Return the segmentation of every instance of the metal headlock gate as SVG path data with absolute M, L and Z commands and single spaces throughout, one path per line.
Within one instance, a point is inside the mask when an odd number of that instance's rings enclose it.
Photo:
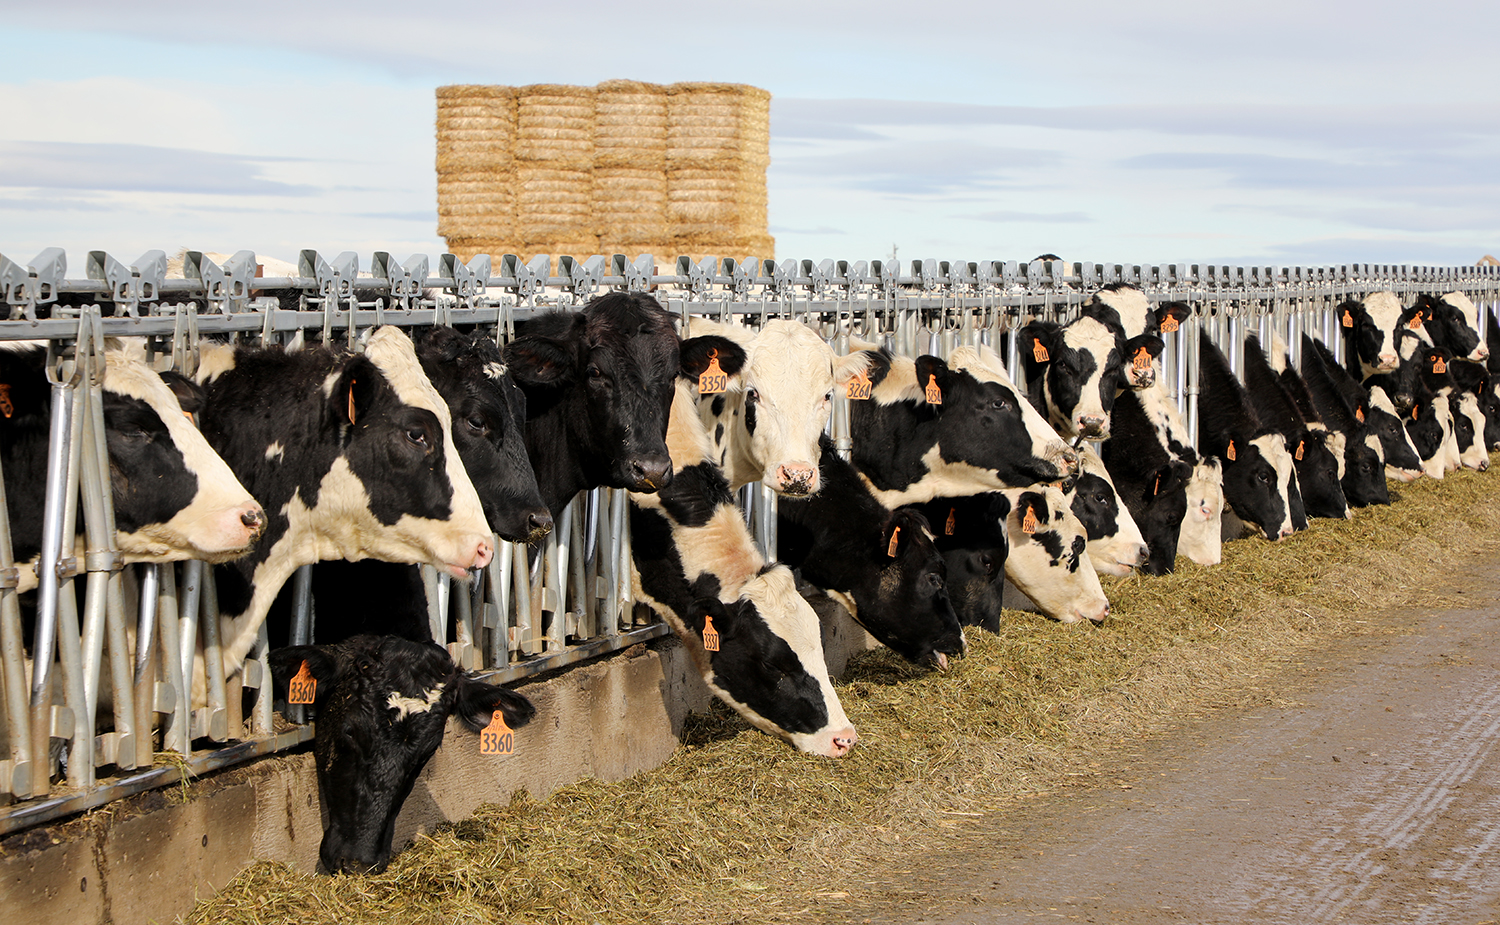
M 1225 347 L 1237 372 L 1247 333 L 1279 334 L 1297 357 L 1303 331 L 1341 351 L 1333 310 L 1340 301 L 1385 289 L 1401 295 L 1463 291 L 1487 313 L 1500 301 L 1500 267 L 1350 266 L 1303 268 L 941 261 L 783 261 L 680 258 L 663 268 L 651 256 L 518 259 L 443 255 L 433 276 L 426 255 L 400 262 L 380 251 L 363 275 L 356 254 L 300 253 L 297 276 L 260 277 L 255 254 L 243 250 L 220 264 L 201 252 L 186 252 L 179 277 L 160 250 L 127 265 L 98 250 L 88 255 L 84 279 L 67 279 L 67 254 L 53 247 L 26 264 L 0 256 L 0 290 L 10 317 L 0 321 L 0 341 L 46 340 L 52 400 L 48 482 L 32 661 L 24 650 L 9 513 L 0 481 L 0 795 L 0 835 L 309 741 L 312 727 L 280 721 L 273 713 L 264 636 L 237 679 L 222 674 L 213 572 L 199 563 L 124 566 L 116 549 L 100 396 L 106 338 L 144 338 L 155 367 L 193 374 L 203 336 L 272 345 L 297 332 L 358 347 L 358 332 L 380 324 L 474 326 L 507 343 L 517 321 L 543 310 L 580 305 L 604 290 L 650 291 L 673 313 L 758 323 L 785 317 L 810 323 L 840 352 L 856 341 L 876 342 L 908 356 L 985 343 L 1000 352 L 1018 383 L 1022 375 L 1012 330 L 1033 316 L 1066 322 L 1095 289 L 1114 282 L 1135 284 L 1154 302 L 1184 300 L 1196 310 L 1177 332 L 1165 336 L 1165 387 L 1196 428 L 1197 342 L 1204 335 Z M 604 488 L 580 495 L 562 515 L 539 556 L 508 542 L 469 589 L 426 569 L 433 633 L 462 665 L 502 682 L 534 675 L 668 633 L 665 625 L 638 613 L 631 598 L 626 494 Z M 770 491 L 748 485 L 741 497 L 756 539 L 775 556 L 775 500 Z M 309 572 L 303 568 L 294 580 L 293 642 L 313 642 Z M 839 399 L 829 426 L 841 450 L 850 448 L 848 406 Z M 285 310 L 263 292 L 291 289 L 302 293 L 297 310 Z M 114 697 L 107 710 L 97 705 L 105 671 Z M 194 677 L 196 652 L 207 653 L 203 678 Z M 193 686 L 206 690 L 206 706 L 193 707 Z M 66 537 L 83 536 L 83 557 Z M 81 616 L 74 584 L 84 579 Z M 241 716 L 246 690 L 253 707 Z

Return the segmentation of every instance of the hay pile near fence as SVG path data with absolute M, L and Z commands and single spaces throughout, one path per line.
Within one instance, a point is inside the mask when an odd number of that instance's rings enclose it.
M 423 838 L 396 858 L 386 873 L 368 878 L 316 877 L 270 863 L 257 864 L 192 914 L 191 921 L 219 925 L 278 922 L 728 922 L 806 918 L 809 907 L 837 915 L 824 896 L 853 888 L 851 874 L 894 850 L 919 846 L 963 814 L 987 812 L 1012 800 L 1108 774 L 1108 747 L 1169 726 L 1215 704 L 1265 702 L 1268 674 L 1310 646 L 1359 629 L 1358 617 L 1369 609 L 1404 603 L 1453 604 L 1433 568 L 1444 548 L 1493 552 L 1500 540 L 1500 475 L 1464 472 L 1399 487 L 1405 501 L 1361 512 L 1351 521 L 1314 520 L 1312 528 L 1276 544 L 1247 540 L 1226 545 L 1224 563 L 1211 569 L 1185 564 L 1176 575 L 1111 583 L 1112 616 L 1102 627 L 1057 625 L 1031 614 L 1009 612 L 1001 635 L 974 633 L 970 654 L 945 675 L 918 670 L 883 650 L 858 656 L 840 685 L 840 697 L 863 739 L 848 758 L 836 761 L 799 755 L 722 708 L 694 721 L 687 744 L 664 766 L 621 783 L 581 782 L 538 802 L 521 797 Z
M 437 151 L 439 230 L 452 252 L 467 260 L 476 253 L 532 255 L 653 254 L 662 257 L 708 255 L 774 257 L 774 239 L 768 234 L 766 172 L 769 162 L 769 93 L 746 85 L 706 83 L 654 84 L 615 79 L 593 87 L 538 85 L 520 87 L 448 86 L 437 90 Z

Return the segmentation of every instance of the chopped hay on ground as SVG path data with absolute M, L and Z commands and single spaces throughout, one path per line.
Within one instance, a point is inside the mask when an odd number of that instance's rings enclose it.
M 684 746 L 662 767 L 620 783 L 581 782 L 538 802 L 519 795 L 507 806 L 491 806 L 406 848 L 379 877 L 318 877 L 271 863 L 256 864 L 193 913 L 191 921 L 216 925 L 275 922 L 719 922 L 804 916 L 820 890 L 840 890 L 852 871 L 899 846 L 913 847 L 951 823 L 951 814 L 990 812 L 1012 801 L 1107 773 L 1107 749 L 1217 705 L 1265 701 L 1269 674 L 1307 647 L 1361 630 L 1360 614 L 1402 604 L 1444 605 L 1449 595 L 1433 581 L 1434 565 L 1452 551 L 1494 548 L 1500 537 L 1500 506 L 1493 473 L 1460 472 L 1441 482 L 1424 480 L 1399 488 L 1405 499 L 1391 507 L 1361 511 L 1353 521 L 1322 521 L 1278 544 L 1249 540 L 1226 544 L 1223 564 L 1209 569 L 1186 564 L 1173 576 L 1125 579 L 1108 585 L 1113 614 L 1102 627 L 1053 624 L 1033 614 L 1013 612 L 1000 635 L 973 634 L 970 654 L 945 675 L 916 669 L 883 649 L 854 659 L 839 692 L 862 743 L 839 762 L 800 755 L 719 707 L 689 723 Z

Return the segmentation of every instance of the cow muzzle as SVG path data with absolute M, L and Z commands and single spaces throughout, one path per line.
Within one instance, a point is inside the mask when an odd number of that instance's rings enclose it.
M 1085 439 L 1101 439 L 1107 436 L 1109 421 L 1107 416 L 1100 414 L 1086 414 L 1080 416 L 1077 421 L 1078 434 Z
M 804 463 L 792 463 L 778 466 L 775 471 L 776 483 L 772 487 L 779 494 L 795 497 L 803 497 L 814 493 L 818 489 L 817 468 Z
M 654 493 L 664 488 L 670 483 L 673 472 L 672 463 L 669 457 L 664 455 L 638 457 L 630 460 L 625 467 L 625 488 L 633 491 L 645 493 Z

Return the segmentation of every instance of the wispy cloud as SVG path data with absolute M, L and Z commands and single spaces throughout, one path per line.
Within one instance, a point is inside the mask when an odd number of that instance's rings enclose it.
M 285 183 L 265 178 L 257 158 L 184 149 L 128 144 L 18 141 L 0 142 L 0 187 L 145 192 L 194 193 L 245 196 L 303 196 L 314 192 L 314 187 Z
M 1075 211 L 1069 212 L 1044 213 L 1001 210 L 980 213 L 969 217 L 982 221 L 1002 223 L 1085 223 L 1095 221 L 1086 213 Z

